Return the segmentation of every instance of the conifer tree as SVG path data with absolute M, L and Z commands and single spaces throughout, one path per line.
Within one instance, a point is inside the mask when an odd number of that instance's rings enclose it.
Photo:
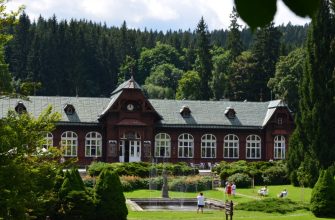
M 335 182 L 334 177 L 332 173 L 329 168 L 326 170 L 321 171 L 319 178 L 315 186 L 312 191 L 311 200 L 311 210 L 315 216 L 320 217 L 325 217 L 334 218 L 335 216 Z
M 208 30 L 207 25 L 202 17 L 197 26 L 196 32 L 197 34 L 196 44 L 197 56 L 196 64 L 196 69 L 199 74 L 201 82 L 199 90 L 200 94 L 200 99 L 203 100 L 209 100 L 211 97 L 209 83 L 211 78 L 212 70 L 212 64 L 211 60 L 212 58 L 210 52 L 211 45 L 210 44 L 210 36 Z
M 256 63 L 256 67 L 257 69 L 254 76 L 254 81 L 253 90 L 249 91 L 254 95 L 254 101 L 262 101 L 269 100 L 271 93 L 268 87 L 267 88 L 267 83 L 271 77 L 273 77 L 275 73 L 275 66 L 277 61 L 279 57 L 280 47 L 280 42 L 281 34 L 275 26 L 274 28 L 274 23 L 272 23 L 261 29 L 256 32 L 256 39 L 252 48 L 253 57 Z
M 127 218 L 128 212 L 125 201 L 125 197 L 124 197 L 121 183 L 119 178 L 117 174 L 107 169 L 104 169 L 99 176 L 99 180 L 96 186 L 95 190 L 97 202 L 97 210 L 96 212 L 98 219 L 105 220 L 126 220 Z
M 237 12 L 235 7 L 233 7 L 233 10 L 231 14 L 230 13 L 231 22 L 229 28 L 229 32 L 227 37 L 227 41 L 226 46 L 227 44 L 227 49 L 230 50 L 230 55 L 233 61 L 236 57 L 240 55 L 244 48 L 243 43 L 241 40 L 239 27 L 240 28 L 242 26 L 237 23 L 239 16 Z
M 307 57 L 304 68 L 302 80 L 299 91 L 300 100 L 299 105 L 299 113 L 296 117 L 296 122 L 297 126 L 295 132 L 294 138 L 290 140 L 290 149 L 288 161 L 289 170 L 292 174 L 298 167 L 304 165 L 296 160 L 297 154 L 301 159 L 302 162 L 306 158 L 312 158 L 315 166 L 322 169 L 326 169 L 334 164 L 335 152 L 335 138 L 334 134 L 335 124 L 335 84 L 334 71 L 335 65 L 334 56 L 334 52 L 331 48 L 332 42 L 334 42 L 334 34 L 333 23 L 328 0 L 321 0 L 319 9 L 312 21 L 312 25 L 309 31 L 307 43 Z M 315 176 L 314 168 L 308 170 L 311 176 Z

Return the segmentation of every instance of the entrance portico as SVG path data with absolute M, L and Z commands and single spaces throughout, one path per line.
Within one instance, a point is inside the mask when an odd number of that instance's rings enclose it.
M 119 162 L 137 162 L 141 161 L 141 136 L 136 132 L 131 132 L 127 133 L 123 133 L 122 137 L 120 138 L 119 145 Z

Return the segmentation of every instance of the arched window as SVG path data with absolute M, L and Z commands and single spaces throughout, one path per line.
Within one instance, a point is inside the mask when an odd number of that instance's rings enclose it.
M 160 133 L 155 136 L 155 156 L 158 157 L 170 157 L 171 153 L 171 139 L 169 135 L 165 133 Z
M 210 134 L 204 134 L 201 139 L 201 157 L 204 158 L 215 158 L 216 156 L 216 138 L 214 135 Z
M 257 135 L 249 135 L 246 140 L 246 158 L 249 159 L 260 159 L 261 157 L 261 138 Z
M 44 136 L 44 141 L 42 145 L 42 146 L 44 149 L 48 149 L 48 148 L 53 146 L 53 137 L 52 133 L 48 132 L 46 132 Z
M 65 151 L 64 156 L 77 156 L 78 140 L 77 134 L 75 132 L 69 131 L 65 131 L 67 132 L 62 133 L 61 138 L 61 145 L 64 149 Z
M 88 157 L 101 157 L 102 153 L 102 137 L 100 133 L 96 132 L 90 132 L 86 134 L 85 141 L 85 156 Z
M 226 158 L 239 158 L 239 139 L 236 135 L 232 134 L 229 134 L 224 137 L 224 155 L 222 155 Z
M 181 158 L 192 158 L 193 156 L 194 143 L 194 139 L 192 135 L 188 134 L 184 133 L 186 134 L 181 134 L 178 138 L 178 157 Z
M 274 159 L 285 159 L 285 152 L 286 148 L 285 143 L 285 137 L 281 135 L 279 136 L 275 136 L 274 141 Z

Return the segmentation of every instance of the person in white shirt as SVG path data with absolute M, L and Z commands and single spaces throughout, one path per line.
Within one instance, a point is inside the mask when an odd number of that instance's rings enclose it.
M 205 204 L 205 199 L 202 192 L 201 191 L 197 197 L 197 203 L 198 207 L 197 209 L 197 213 L 198 213 L 200 209 L 202 214 L 203 212 L 203 208 Z
M 235 198 L 236 192 L 236 185 L 233 181 L 232 188 L 232 194 Z

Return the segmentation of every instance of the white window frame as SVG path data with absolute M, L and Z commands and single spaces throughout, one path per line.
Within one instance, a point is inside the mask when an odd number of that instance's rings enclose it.
M 72 131 L 66 131 L 62 133 L 61 138 L 61 147 L 64 148 L 64 156 L 75 157 L 77 156 L 78 144 L 78 137 L 76 133 Z
M 184 134 L 179 135 L 178 140 L 178 158 L 193 158 L 194 152 L 194 139 L 192 135 L 187 133 L 182 133 Z
M 204 134 L 201 138 L 201 157 L 204 158 L 216 158 L 216 147 L 217 149 L 216 139 L 215 135 L 211 134 Z
M 249 159 L 261 159 L 261 138 L 257 135 L 252 134 L 254 135 L 249 135 L 246 139 L 246 158 Z
M 274 139 L 274 159 L 285 159 L 286 155 L 286 146 L 285 137 L 282 135 L 276 135 Z
M 50 148 L 48 147 L 53 147 L 53 134 L 50 132 L 46 132 L 44 135 L 44 141 L 42 145 L 42 149 L 43 148 L 47 150 Z
M 283 123 L 283 119 L 284 118 L 280 117 L 277 119 L 277 123 L 278 125 L 282 125 Z
M 95 131 L 90 131 L 92 132 L 88 132 L 85 137 L 85 157 L 101 157 L 102 155 L 102 137 L 100 133 Z M 95 150 L 95 154 L 91 152 Z
M 234 159 L 239 158 L 239 139 L 237 135 L 233 134 L 229 134 L 224 137 L 224 144 L 223 157 L 226 158 L 230 158 Z
M 171 138 L 169 134 L 165 133 L 158 133 L 155 137 L 155 157 L 168 158 L 172 157 L 171 156 Z

